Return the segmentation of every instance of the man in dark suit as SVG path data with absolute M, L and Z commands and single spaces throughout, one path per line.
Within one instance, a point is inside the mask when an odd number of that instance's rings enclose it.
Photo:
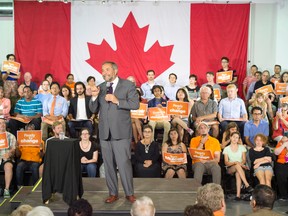
M 132 134 L 132 128 L 130 114 L 130 110 L 135 110 L 139 108 L 139 98 L 134 84 L 127 80 L 120 79 L 118 76 L 118 66 L 113 62 L 104 62 L 102 65 L 102 74 L 104 81 L 92 95 L 89 106 L 91 111 L 94 113 L 99 111 L 99 135 L 102 155 L 104 161 L 106 182 L 109 190 L 109 197 L 104 201 L 107 203 L 112 203 L 118 200 L 118 187 L 117 168 L 118 168 L 122 184 L 126 195 L 126 199 L 131 202 L 135 201 L 133 185 L 133 179 L 131 161 L 131 151 L 130 146 Z
M 76 132 L 75 127 L 83 127 L 88 128 L 91 136 L 92 136 L 93 132 L 93 120 L 96 114 L 92 114 L 92 113 L 89 108 L 89 102 L 91 97 L 85 95 L 86 89 L 86 88 L 83 82 L 76 82 L 75 87 L 75 97 L 70 100 L 69 112 L 67 117 L 69 121 L 68 124 L 69 129 L 71 137 L 76 138 Z

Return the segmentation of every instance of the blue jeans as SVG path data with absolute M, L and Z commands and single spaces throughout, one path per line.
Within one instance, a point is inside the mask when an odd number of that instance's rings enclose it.
M 96 163 L 90 163 L 88 164 L 81 164 L 81 168 L 82 172 L 85 172 L 86 171 L 88 175 L 88 177 L 96 177 L 97 165 Z
M 28 161 L 21 160 L 17 165 L 16 172 L 17 185 L 19 186 L 23 186 L 24 182 L 23 180 L 24 178 L 24 172 L 28 170 L 30 170 L 32 173 L 33 186 L 38 180 L 39 178 L 39 170 L 38 170 L 40 163 Z

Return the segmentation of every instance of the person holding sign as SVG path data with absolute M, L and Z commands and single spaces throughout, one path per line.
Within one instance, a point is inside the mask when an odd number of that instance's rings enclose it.
M 207 83 L 206 83 L 201 86 L 204 86 L 211 85 L 214 91 L 219 91 L 220 98 L 217 98 L 218 102 L 221 98 L 222 94 L 222 89 L 220 85 L 216 83 L 215 83 L 214 79 L 215 77 L 214 72 L 206 72 L 206 75 Z
M 168 133 L 168 139 L 164 144 L 162 147 L 162 154 L 163 160 L 162 165 L 162 169 L 166 178 L 173 178 L 176 172 L 179 178 L 186 178 L 187 165 L 185 164 L 174 165 L 167 162 L 166 161 L 164 157 L 164 153 L 169 153 L 176 154 L 183 153 L 187 153 L 187 150 L 185 144 L 181 142 L 180 137 L 177 130 L 173 127 Z
M 16 144 L 16 139 L 14 135 L 9 132 L 6 131 L 6 124 L 5 119 L 1 118 L 0 119 L 0 170 L 5 172 L 5 181 L 4 198 L 10 198 L 10 193 L 9 188 L 12 180 L 13 174 L 14 156 Z
M 227 173 L 231 175 L 235 174 L 236 180 L 236 195 L 235 200 L 237 201 L 241 200 L 240 196 L 242 183 L 243 182 L 246 188 L 246 191 L 250 193 L 254 190 L 253 189 L 249 184 L 246 178 L 244 169 L 245 170 L 249 169 L 246 165 L 246 151 L 247 151 L 244 145 L 239 145 L 238 142 L 240 138 L 241 140 L 240 133 L 238 132 L 233 132 L 230 137 L 231 142 L 229 146 L 225 147 L 223 152 L 224 156 L 224 160 L 227 171 Z
M 136 161 L 135 166 L 135 173 L 137 177 L 146 178 L 155 178 L 160 177 L 160 165 L 158 161 L 159 157 L 159 146 L 152 138 L 152 134 L 153 130 L 151 126 L 146 124 L 143 128 L 143 134 L 144 138 L 136 144 L 135 153 L 135 157 Z
M 2 78 L 4 82 L 4 93 L 6 98 L 15 97 L 17 96 L 18 80 L 20 78 L 21 74 L 19 70 L 14 72 L 13 72 L 9 69 L 5 70 L 7 71 L 2 71 Z M 8 62 L 15 62 L 16 59 L 14 54 L 8 54 L 6 57 Z
M 246 121 L 248 121 L 248 117 L 245 104 L 243 100 L 237 97 L 237 94 L 238 90 L 236 86 L 237 85 L 231 84 L 227 86 L 227 91 L 228 97 L 221 100 L 219 104 L 218 119 L 220 121 L 220 125 L 222 133 L 224 132 L 229 122 L 234 121 L 235 121 L 238 126 L 239 127 L 241 136 L 243 136 L 244 126 Z
M 279 108 L 273 120 L 272 124 L 273 130 L 272 139 L 278 142 L 282 139 L 283 136 L 287 136 L 288 134 L 288 104 L 284 103 L 286 104 L 282 104 L 281 108 Z
M 212 154 L 213 158 L 209 159 L 193 159 L 192 157 L 192 169 L 194 173 L 194 178 L 200 183 L 202 183 L 203 174 L 206 173 L 211 174 L 213 183 L 221 184 L 221 169 L 219 165 L 218 164 L 220 160 L 221 149 L 219 141 L 209 135 L 209 126 L 204 122 L 200 122 L 197 127 L 197 131 L 199 135 L 199 136 L 192 138 L 190 144 L 190 148 L 202 150 L 210 150 Z
M 275 87 L 274 82 L 273 84 L 270 80 L 269 82 L 270 74 L 271 73 L 267 70 L 264 70 L 262 73 L 261 78 L 261 80 L 260 80 L 255 83 L 254 90 L 253 92 L 255 93 L 256 90 L 264 86 L 272 85 L 273 90 Z

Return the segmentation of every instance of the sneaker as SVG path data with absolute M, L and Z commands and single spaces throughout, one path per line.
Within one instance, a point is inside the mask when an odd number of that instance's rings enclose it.
M 192 136 L 194 132 L 191 128 L 188 128 L 187 131 L 188 132 L 190 136 Z
M 254 189 L 253 188 L 253 187 L 249 185 L 246 189 L 246 190 L 248 193 L 252 193 Z
M 241 201 L 242 199 L 241 198 L 236 196 L 234 199 L 234 201 Z
M 5 189 L 4 188 L 4 192 L 3 196 L 5 199 L 9 199 L 10 198 L 10 194 L 9 190 Z

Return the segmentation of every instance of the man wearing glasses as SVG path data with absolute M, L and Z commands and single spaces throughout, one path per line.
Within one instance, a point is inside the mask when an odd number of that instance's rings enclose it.
M 268 122 L 262 119 L 263 114 L 263 110 L 259 107 L 253 107 L 251 111 L 252 115 L 252 120 L 249 121 L 245 123 L 244 129 L 244 133 L 245 143 L 250 147 L 255 147 L 254 139 L 255 135 L 260 133 L 266 135 L 264 136 L 269 136 L 269 126 Z

